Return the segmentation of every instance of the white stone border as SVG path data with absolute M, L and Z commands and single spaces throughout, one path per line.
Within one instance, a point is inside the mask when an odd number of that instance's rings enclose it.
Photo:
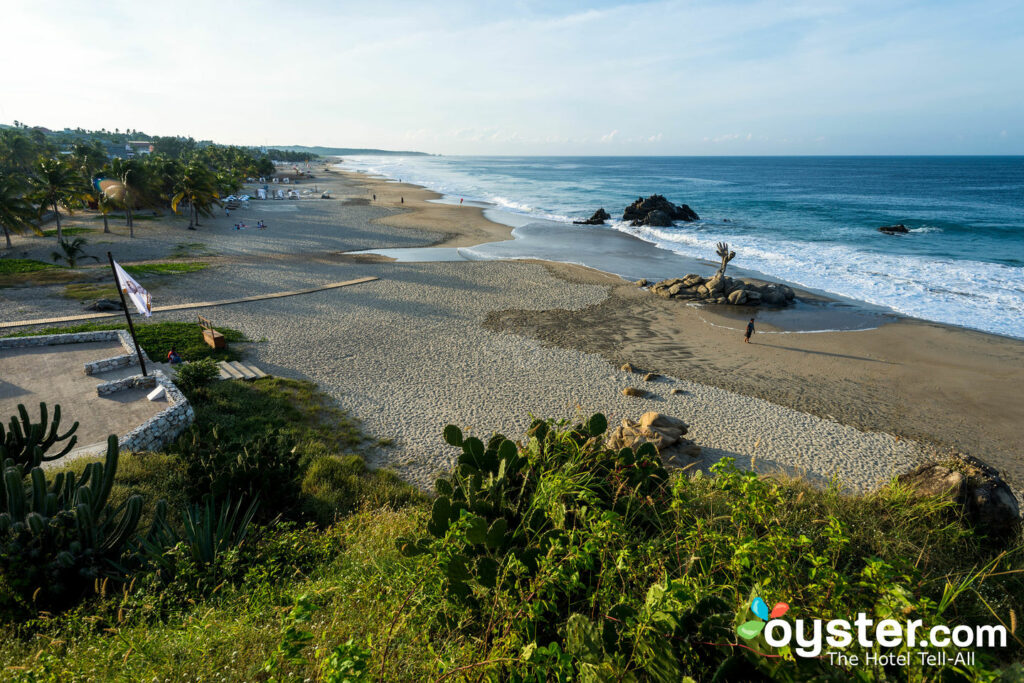
M 96 342 L 103 341 L 118 341 L 128 356 L 138 353 L 127 330 L 99 330 L 85 332 L 0 338 L 0 350 L 7 349 L 45 346 Z M 148 361 L 148 356 L 142 351 L 143 358 Z M 85 374 L 93 374 L 87 370 Z M 101 363 L 106 361 L 97 361 Z

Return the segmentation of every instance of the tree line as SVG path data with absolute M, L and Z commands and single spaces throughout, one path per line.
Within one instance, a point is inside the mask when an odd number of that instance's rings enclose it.
M 105 144 L 97 139 L 82 139 L 63 149 L 40 130 L 19 127 L 0 130 L 0 224 L 7 248 L 12 247 L 11 234 L 41 233 L 40 225 L 51 212 L 55 219 L 58 240 L 63 240 L 61 210 L 70 213 L 88 207 L 98 210 L 103 217 L 105 234 L 109 232 L 109 215 L 116 210 L 123 211 L 130 236 L 134 236 L 133 213 L 141 209 L 169 208 L 176 213 L 188 212 L 190 230 L 198 225 L 200 217 L 210 216 L 220 197 L 239 192 L 244 178 L 266 176 L 274 172 L 273 157 L 251 148 L 198 143 L 190 138 L 155 138 L 153 153 L 132 158 L 109 158 Z

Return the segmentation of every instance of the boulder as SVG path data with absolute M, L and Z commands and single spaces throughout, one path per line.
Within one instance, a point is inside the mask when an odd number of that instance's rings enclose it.
M 631 373 L 635 373 L 638 371 L 630 363 L 626 363 L 621 366 L 620 370 L 624 372 Z
M 646 287 L 650 284 L 648 280 L 643 278 L 634 282 L 633 284 L 638 287 Z
M 653 373 L 647 373 L 642 377 L 645 382 L 655 381 L 659 379 L 660 375 Z
M 746 303 L 747 298 L 745 290 L 741 289 L 735 289 L 728 295 L 727 299 L 730 304 L 737 305 L 741 305 Z
M 669 227 L 673 225 L 673 220 L 669 214 L 660 210 L 653 210 L 646 215 L 642 222 L 643 225 L 658 227 Z
M 646 390 L 640 388 L 634 387 L 627 387 L 622 390 L 622 394 L 626 396 L 633 397 L 646 397 L 648 393 Z
M 607 447 L 617 450 L 628 447 L 635 449 L 646 443 L 652 443 L 661 455 L 674 456 L 680 454 L 698 458 L 702 451 L 693 441 L 683 438 L 688 431 L 688 425 L 680 419 L 652 411 L 644 414 L 637 422 L 626 419 L 609 435 L 606 441 Z
M 651 195 L 645 199 L 639 198 L 624 210 L 623 220 L 631 222 L 633 226 L 644 225 L 670 226 L 673 221 L 682 221 L 691 222 L 700 218 L 688 205 L 676 205 L 671 202 L 661 195 Z M 660 212 L 655 217 L 650 216 L 655 212 Z
M 995 537 L 1010 538 L 1016 533 L 1021 523 L 1021 517 L 1019 505 L 1011 489 L 1000 477 L 998 471 L 979 460 L 970 456 L 958 454 L 948 461 L 926 463 L 898 477 L 898 481 L 921 495 L 936 496 L 951 502 L 974 524 L 981 530 Z
M 122 303 L 118 300 L 114 300 L 102 298 L 83 305 L 86 310 L 95 311 L 119 311 L 123 310 Z
M 894 225 L 882 226 L 878 228 L 878 231 L 883 233 L 892 235 L 901 234 L 905 234 L 909 232 L 908 228 L 903 224 L 896 224 Z
M 611 215 L 602 207 L 597 210 L 591 217 L 585 220 L 577 221 L 573 221 L 574 224 L 595 225 L 603 224 L 607 220 L 611 219 Z

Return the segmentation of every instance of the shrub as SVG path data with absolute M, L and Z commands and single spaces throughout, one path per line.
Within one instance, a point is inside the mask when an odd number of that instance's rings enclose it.
M 175 383 L 183 392 L 190 393 L 206 388 L 219 378 L 219 370 L 214 360 L 208 357 L 198 360 L 181 364 L 177 366 L 175 374 Z
M 267 436 L 243 441 L 220 439 L 216 427 L 209 434 L 194 426 L 178 439 L 175 449 L 185 469 L 186 483 L 190 500 L 198 501 L 210 496 L 220 501 L 232 495 L 260 500 L 265 516 L 275 516 L 290 509 L 295 503 L 298 492 L 297 479 L 299 472 L 299 463 L 294 451 L 294 442 L 289 436 L 280 432 L 274 432 Z

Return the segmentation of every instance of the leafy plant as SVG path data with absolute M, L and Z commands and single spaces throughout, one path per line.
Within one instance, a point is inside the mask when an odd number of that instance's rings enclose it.
M 189 393 L 206 388 L 219 378 L 219 370 L 213 358 L 202 358 L 197 360 L 178 365 L 175 372 L 175 383 L 182 391 Z
M 178 439 L 176 450 L 185 466 L 192 500 L 199 500 L 206 496 L 221 500 L 233 495 L 262 500 L 268 510 L 283 511 L 294 505 L 298 494 L 297 477 L 300 465 L 294 452 L 295 442 L 280 431 L 264 437 L 245 440 L 220 439 L 217 427 L 207 434 L 193 427 Z
M 40 420 L 36 423 L 31 421 L 27 410 L 23 404 L 18 405 L 19 416 L 11 416 L 7 430 L 0 422 L 0 465 L 5 466 L 10 465 L 31 468 L 37 467 L 43 462 L 49 462 L 61 458 L 73 449 L 77 442 L 77 438 L 74 434 L 80 424 L 76 421 L 63 435 L 59 433 L 61 418 L 61 405 L 54 405 L 52 422 L 48 420 L 47 406 L 45 402 L 39 402 Z M 47 453 L 54 445 L 63 441 L 68 441 L 58 453 Z
M 55 263 L 62 260 L 71 268 L 75 268 L 78 262 L 82 258 L 90 258 L 98 262 L 98 258 L 94 256 L 86 254 L 84 248 L 87 243 L 87 239 L 80 237 L 76 237 L 70 241 L 62 237 L 58 239 L 61 252 L 55 251 L 51 253 L 51 258 Z

